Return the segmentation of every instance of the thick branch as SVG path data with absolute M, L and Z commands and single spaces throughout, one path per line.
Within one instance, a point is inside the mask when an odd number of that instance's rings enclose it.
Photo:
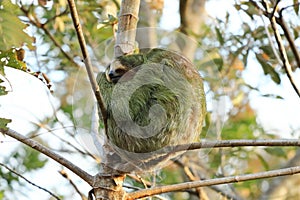
M 119 16 L 118 29 L 116 37 L 116 41 L 114 49 L 114 53 L 115 57 L 117 57 L 128 54 L 132 53 L 134 51 L 135 45 L 136 30 L 138 19 L 139 8 L 140 4 L 140 0 L 122 0 L 120 12 Z
M 6 130 L 0 129 L 0 132 L 13 138 L 21 142 L 22 143 L 27 145 L 45 155 L 59 163 L 67 168 L 91 185 L 93 184 L 93 176 L 92 176 L 66 159 L 58 154 L 57 154 L 53 152 L 49 149 L 37 142 L 33 140 L 22 135 L 15 131 L 10 129 Z
M 275 170 L 264 172 L 257 173 L 244 175 L 226 177 L 222 178 L 217 178 L 209 180 L 198 181 L 182 183 L 178 184 L 163 186 L 156 187 L 148 189 L 144 189 L 139 191 L 133 192 L 128 194 L 128 198 L 129 200 L 146 197 L 164 193 L 184 190 L 199 187 L 210 186 L 215 185 L 232 183 L 253 180 L 282 176 L 291 175 L 295 174 L 300 173 L 300 166 L 296 166 L 298 167 L 292 167 L 283 169 Z
M 91 62 L 86 45 L 85 39 L 83 33 L 76 7 L 74 0 L 68 0 L 69 8 L 70 6 L 70 11 L 72 18 L 73 23 L 77 34 L 78 39 L 82 53 L 84 61 L 90 82 L 97 101 L 101 112 L 105 128 L 105 132 L 107 129 L 107 116 L 106 109 L 104 104 L 102 95 L 101 95 L 99 87 L 94 76 L 94 72 L 93 71 Z
M 283 139 L 281 140 L 230 140 L 210 141 L 202 141 L 198 143 L 193 143 L 174 146 L 170 146 L 166 147 L 165 152 L 169 152 L 168 154 L 158 155 L 156 156 L 162 156 L 160 157 L 166 159 L 171 157 L 178 152 L 182 151 L 193 150 L 202 149 L 213 148 L 234 147 L 258 146 L 300 146 L 300 140 L 294 139 L 289 140 Z

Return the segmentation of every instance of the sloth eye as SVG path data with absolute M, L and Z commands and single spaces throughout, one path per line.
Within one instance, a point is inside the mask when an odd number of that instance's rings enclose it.
M 115 72 L 116 74 L 121 75 L 125 74 L 127 70 L 119 68 L 120 69 L 116 69 Z

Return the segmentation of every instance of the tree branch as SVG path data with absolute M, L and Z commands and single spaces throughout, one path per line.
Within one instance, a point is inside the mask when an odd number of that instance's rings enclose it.
M 226 198 L 224 199 L 237 200 L 242 200 L 242 198 L 235 193 L 233 194 L 230 193 L 226 190 L 225 190 L 218 185 L 213 185 L 209 187 L 212 191 L 213 190 L 219 194 L 220 194 Z M 183 169 L 184 169 L 185 174 L 190 178 L 190 182 L 191 181 L 207 180 L 208 178 L 202 175 L 198 177 L 196 178 L 198 179 L 191 179 L 187 173 L 186 172 L 185 168 L 188 168 L 188 170 L 193 170 L 190 168 L 192 167 L 187 166 L 177 159 L 177 160 L 174 161 L 174 163 L 181 167 Z M 197 171 L 198 173 L 200 172 L 198 171 Z M 190 172 L 193 173 L 192 171 Z M 193 176 L 195 176 L 194 174 Z
M 95 96 L 101 112 L 105 128 L 105 131 L 107 131 L 107 114 L 102 95 L 101 95 L 99 87 L 94 76 L 94 72 L 93 71 L 91 62 L 86 45 L 85 39 L 83 33 L 78 14 L 74 0 L 68 0 L 69 8 L 70 6 L 70 11 L 72 18 L 73 23 L 77 34 L 78 39 L 82 53 L 87 72 L 91 86 Z
M 139 191 L 128 193 L 127 199 L 130 200 L 151 196 L 164 193 L 178 191 L 199 187 L 210 186 L 215 185 L 232 183 L 253 180 L 282 176 L 291 175 L 295 174 L 300 173 L 300 166 L 295 166 L 297 167 L 293 167 L 269 171 L 250 174 L 234 176 L 227 177 L 221 178 L 217 178 L 209 180 L 198 181 L 182 183 L 178 184 L 164 186 L 160 186 L 148 189 L 144 189 Z
M 296 146 L 300 147 L 300 140 L 296 139 L 286 139 L 270 140 L 268 139 L 264 140 L 260 139 L 262 140 L 230 140 L 210 141 L 203 141 L 196 143 L 186 144 L 180 145 L 173 147 L 169 147 L 174 149 L 174 152 L 189 150 L 203 149 L 210 148 L 217 148 L 232 147 L 236 147 L 257 146 Z
M 280 177 L 273 179 L 269 183 L 269 185 L 268 190 L 263 193 L 259 199 L 261 200 L 272 199 L 272 194 L 279 190 L 282 186 L 289 187 L 285 184 L 288 180 L 289 181 L 290 176 L 284 176 Z M 296 152 L 295 156 L 288 161 L 282 168 L 286 168 L 294 166 L 300 166 L 300 150 L 299 148 Z
M 53 152 L 49 149 L 37 142 L 33 140 L 22 135 L 15 131 L 10 129 L 6 130 L 0 128 L 0 132 L 13 138 L 21 142 L 22 143 L 27 145 L 45 155 L 64 166 L 70 170 L 84 180 L 90 185 L 92 185 L 94 180 L 93 176 L 89 174 L 60 155 Z

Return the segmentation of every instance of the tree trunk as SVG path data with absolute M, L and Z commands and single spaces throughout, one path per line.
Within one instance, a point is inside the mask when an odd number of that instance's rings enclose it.
M 197 36 L 200 32 L 200 28 L 202 23 L 203 23 L 205 16 L 205 0 L 180 0 L 180 16 L 181 24 L 180 31 L 195 40 L 195 42 L 191 42 L 191 40 L 187 40 L 186 42 L 179 41 L 178 44 L 181 50 L 181 53 L 192 61 L 193 61 L 195 52 L 197 47 L 197 41 L 196 43 Z

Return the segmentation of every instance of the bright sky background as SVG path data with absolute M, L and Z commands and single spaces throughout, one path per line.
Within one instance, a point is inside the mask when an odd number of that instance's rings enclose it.
M 290 84 L 286 76 L 281 76 L 282 80 L 282 84 L 278 86 L 273 83 L 269 78 L 264 75 L 262 70 L 258 63 L 250 60 L 249 67 L 244 71 L 243 75 L 247 83 L 255 87 L 259 87 L 263 93 L 272 94 L 278 94 L 284 98 L 283 100 L 261 97 L 255 92 L 251 92 L 251 103 L 258 113 L 258 120 L 266 129 L 273 133 L 277 132 L 283 137 L 290 137 L 291 131 L 298 129 L 298 137 L 300 126 L 299 120 L 300 116 L 300 100 L 295 93 Z M 30 122 L 38 122 L 44 115 L 51 116 L 53 113 L 53 109 L 57 104 L 44 84 L 37 79 L 28 75 L 24 75 L 29 78 L 25 78 L 22 72 L 12 69 L 7 69 L 6 73 L 12 87 L 12 92 L 5 96 L 0 96 L 0 117 L 6 117 L 14 120 L 9 126 L 21 133 L 28 132 L 31 128 Z M 171 0 L 165 0 L 165 5 L 161 27 L 171 30 L 178 27 L 179 23 L 178 4 Z M 226 9 L 236 12 L 231 6 L 230 2 L 234 1 L 211 0 L 206 4 L 207 12 L 212 17 L 224 18 Z M 56 179 L 63 180 L 53 168 L 58 166 L 50 162 L 47 167 L 51 179 L 40 179 L 43 175 L 44 171 L 39 172 L 30 175 L 33 181 L 49 188 L 56 184 Z M 1 154 L 4 154 L 15 147 L 18 143 L 12 139 L 4 138 L 0 133 L 0 141 L 7 141 L 0 144 L 0 162 L 1 160 Z M 37 189 L 33 188 L 32 199 L 38 199 L 42 200 L 47 198 L 40 198 L 44 193 Z M 294 75 L 296 80 L 300 80 L 299 70 Z M 237 16 L 237 23 L 241 21 Z M 235 30 L 237 27 L 233 27 Z
M 285 100 L 263 97 L 254 91 L 250 94 L 251 104 L 258 114 L 258 120 L 269 133 L 276 133 L 287 138 L 291 137 L 291 133 L 296 130 L 295 137 L 300 137 L 300 125 L 299 121 L 300 115 L 300 99 L 296 94 L 291 85 L 286 75 L 281 75 L 282 85 L 277 85 L 271 81 L 269 77 L 264 75 L 261 67 L 254 59 L 249 59 L 249 66 L 243 71 L 243 76 L 246 82 L 252 86 L 257 87 L 261 90 L 262 94 L 271 94 L 280 95 Z M 237 17 L 232 18 L 232 26 L 229 26 L 229 29 L 235 32 L 239 30 L 240 26 L 238 25 L 245 19 L 241 19 L 242 15 L 237 15 L 237 11 L 233 7 L 234 0 L 209 0 L 206 5 L 206 11 L 210 17 L 215 18 L 224 19 L 228 10 L 231 14 L 235 13 Z M 171 0 L 167 0 L 164 2 L 168 5 L 168 9 L 164 10 L 163 19 L 161 22 L 161 27 L 172 30 L 179 26 L 179 16 L 177 3 L 175 3 Z M 300 80 L 300 73 L 298 69 L 294 74 L 295 80 Z M 291 5 L 293 1 L 285 1 L 286 5 Z M 169 20 L 170 16 L 173 20 Z M 298 85 L 300 85 L 300 81 L 298 81 Z

